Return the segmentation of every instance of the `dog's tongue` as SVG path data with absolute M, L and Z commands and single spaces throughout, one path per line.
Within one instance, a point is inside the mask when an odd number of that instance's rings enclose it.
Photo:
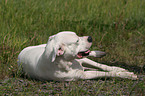
M 84 53 L 87 54 L 91 52 L 90 50 L 89 50 Z
M 83 57 L 81 53 L 78 53 L 77 56 L 78 58 L 82 58 Z

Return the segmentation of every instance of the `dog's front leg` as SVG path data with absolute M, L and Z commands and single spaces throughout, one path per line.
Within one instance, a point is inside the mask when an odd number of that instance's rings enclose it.
M 137 75 L 136 75 L 131 72 L 117 72 L 119 73 L 113 72 L 108 72 L 94 71 L 85 71 L 84 73 L 84 77 L 81 79 L 95 79 L 101 77 L 115 77 L 126 78 L 136 80 L 137 79 Z
M 80 62 L 85 64 L 87 66 L 91 66 L 102 69 L 103 70 L 107 71 L 120 72 L 128 72 L 128 71 L 124 69 L 119 67 L 109 66 L 102 64 L 98 63 L 87 58 L 84 58 L 79 60 Z

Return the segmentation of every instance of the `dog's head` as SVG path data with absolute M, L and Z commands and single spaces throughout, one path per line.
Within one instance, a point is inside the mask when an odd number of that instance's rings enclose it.
M 87 36 L 79 37 L 75 34 L 77 33 L 72 32 L 64 31 L 66 32 L 61 32 L 55 35 L 49 37 L 49 39 L 47 45 L 46 50 L 51 50 L 48 52 L 51 52 L 51 56 L 49 56 L 53 59 L 51 59 L 53 63 L 54 61 L 57 57 L 58 56 L 64 56 L 62 57 L 66 60 L 71 60 L 77 58 L 81 58 L 86 57 L 88 56 L 90 52 L 89 48 L 91 47 L 92 43 L 92 38 L 91 36 Z

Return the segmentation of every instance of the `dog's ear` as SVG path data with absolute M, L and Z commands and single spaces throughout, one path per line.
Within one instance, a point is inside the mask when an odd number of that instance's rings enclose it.
M 56 58 L 56 56 L 60 56 L 64 54 L 64 44 L 56 44 L 56 46 L 54 46 L 52 53 L 52 62 L 54 62 Z
M 56 39 L 56 35 L 52 35 L 54 36 L 50 36 L 45 50 L 46 50 L 46 54 L 51 61 L 52 62 L 54 62 L 56 58 L 56 56 L 60 56 L 64 54 L 64 44 L 57 41 Z

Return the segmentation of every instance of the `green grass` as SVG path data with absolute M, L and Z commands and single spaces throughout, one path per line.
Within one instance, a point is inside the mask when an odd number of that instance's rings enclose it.
M 129 69 L 139 74 L 138 70 L 142 70 L 140 74 L 144 74 L 143 69 L 145 65 L 144 61 L 145 57 L 145 5 L 145 0 L 1 0 L 0 3 L 0 79 L 8 78 L 13 77 L 12 74 L 15 74 L 15 78 L 19 77 L 17 74 L 17 57 L 20 51 L 24 48 L 31 45 L 35 45 L 44 43 L 48 43 L 47 42 L 49 36 L 61 31 L 68 30 L 76 32 L 80 36 L 85 35 L 89 35 L 93 37 L 93 45 L 90 50 L 100 50 L 104 51 L 108 53 L 106 57 L 100 59 L 96 58 L 90 58 L 99 62 L 105 63 L 109 65 L 124 66 L 128 66 Z M 118 83 L 113 86 L 107 85 L 109 89 L 104 92 L 112 92 L 113 89 Z M 1 89 L 5 88 L 8 90 L 12 91 L 11 87 L 6 86 L 11 86 L 12 81 L 10 84 L 3 87 L 0 86 Z M 100 87 L 99 91 L 94 91 L 99 93 L 102 89 L 106 83 L 104 80 L 103 86 L 99 85 Z M 76 91 L 77 87 L 73 86 L 72 92 L 82 90 L 78 88 Z M 133 89 L 131 87 L 127 88 L 131 90 L 137 89 L 138 85 Z M 25 91 L 36 91 L 31 89 L 32 87 L 30 85 L 30 89 Z M 65 94 L 69 94 L 69 92 L 61 91 Z M 120 91 L 120 96 L 123 91 Z M 134 83 L 131 80 L 130 83 Z M 139 91 L 138 94 L 143 91 Z M 121 84 L 119 86 L 121 89 Z M 129 67 L 134 66 L 136 67 Z M 115 91 L 119 92 L 118 90 Z

